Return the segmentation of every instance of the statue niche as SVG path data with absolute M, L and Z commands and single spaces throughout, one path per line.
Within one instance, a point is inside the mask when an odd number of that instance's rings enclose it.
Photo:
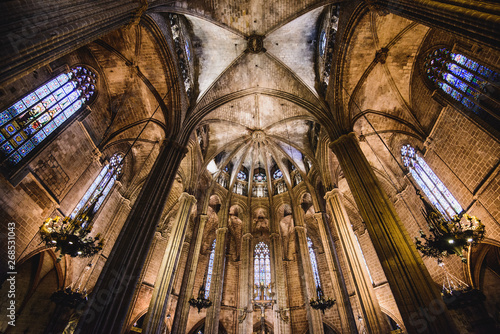
M 258 208 L 254 210 L 253 218 L 254 226 L 254 231 L 261 232 L 261 234 L 265 232 L 269 232 L 269 221 L 267 217 L 267 211 L 263 208 Z
M 229 214 L 229 224 L 228 224 L 230 235 L 230 239 L 235 246 L 235 252 L 233 255 L 233 261 L 239 261 L 240 257 L 241 248 L 242 230 L 242 221 L 239 217 L 241 209 L 238 205 L 234 205 L 230 207 Z
M 290 207 L 287 204 L 284 209 L 284 217 L 280 221 L 280 230 L 283 246 L 283 252 L 284 260 L 289 261 L 293 260 L 292 248 L 291 246 L 294 240 L 294 225 L 292 211 Z

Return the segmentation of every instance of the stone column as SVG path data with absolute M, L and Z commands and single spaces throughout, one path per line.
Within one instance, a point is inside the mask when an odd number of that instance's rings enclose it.
M 350 133 L 342 136 L 329 145 L 337 157 L 361 215 L 365 222 L 368 231 L 387 278 L 406 327 L 408 333 L 455 333 L 453 322 L 449 315 L 443 302 L 438 288 L 431 278 L 415 246 L 398 217 L 393 205 L 384 191 L 362 151 L 354 133 Z
M 463 37 L 489 46 L 496 49 L 500 49 L 500 34 L 498 34 L 498 27 L 500 24 L 500 5 L 491 3 L 478 1 L 454 0 L 441 1 L 437 0 L 365 0 L 369 7 L 379 14 L 392 13 L 431 27 L 442 29 L 450 33 L 459 35 Z
M 385 333 L 389 331 L 382 313 L 374 290 L 364 263 L 350 222 L 344 207 L 342 203 L 338 189 L 335 189 L 326 193 L 325 197 L 332 213 L 332 222 L 340 241 L 349 269 L 352 274 L 353 278 L 354 287 L 362 310 L 365 329 L 368 333 Z
M 240 257 L 241 259 L 239 292 L 238 333 L 241 334 L 251 334 L 253 329 L 253 317 L 252 299 L 253 289 L 251 285 L 250 274 L 250 270 L 252 267 L 252 256 L 253 252 L 252 247 L 252 241 L 253 235 L 248 232 L 243 235 Z M 245 228 L 247 229 L 248 224 L 245 224 Z
M 124 326 L 122 327 L 121 334 L 126 334 L 130 331 L 128 327 L 131 325 L 132 319 L 133 321 L 134 312 L 139 295 L 142 286 L 150 264 L 155 252 L 154 251 L 156 245 L 162 237 L 160 232 L 155 232 L 154 238 L 152 244 L 150 248 L 147 256 L 146 263 L 142 271 L 135 290 L 131 305 L 130 306 Z
M 336 304 L 338 309 L 342 331 L 342 333 L 357 333 L 356 321 L 355 320 L 349 296 L 342 272 L 329 227 L 326 222 L 326 217 L 324 217 L 324 213 L 319 212 L 314 215 L 318 225 L 321 238 L 331 278 L 336 299 Z
M 165 318 L 167 305 L 168 300 L 175 275 L 178 262 L 183 245 L 190 214 L 193 206 L 196 202 L 195 197 L 183 191 L 178 200 L 179 206 L 177 212 L 162 261 L 158 275 L 155 282 L 152 296 L 148 310 L 143 326 L 143 332 L 149 334 L 161 334 L 163 322 Z
M 281 244 L 281 239 L 278 233 L 271 233 L 271 245 L 270 249 L 272 257 L 272 267 L 275 273 L 275 283 L 276 303 L 274 306 L 274 310 L 276 315 L 275 322 L 275 334 L 287 334 L 291 333 L 290 320 L 290 313 L 287 307 L 287 299 L 285 281 L 285 276 L 283 266 L 283 254 Z
M 228 227 L 221 227 L 217 229 L 216 245 L 213 269 L 212 280 L 210 289 L 209 298 L 212 302 L 212 306 L 207 309 L 207 312 L 205 324 L 205 334 L 217 334 L 219 327 L 219 320 L 223 286 L 223 282 L 225 267 L 225 251 L 227 231 Z M 224 210 L 226 217 L 223 218 L 223 221 L 227 221 L 227 210 Z
M 135 16 L 143 13 L 145 9 L 143 5 L 144 0 L 103 0 L 99 1 L 89 0 L 71 1 L 61 0 L 59 1 L 36 1 L 27 6 L 25 2 L 11 2 L 0 5 L 0 9 L 10 15 L 5 15 L 0 26 L 0 33 L 5 40 L 0 51 L 0 62 L 2 66 L 0 70 L 0 82 L 6 84 L 27 74 L 87 44 L 100 37 L 131 22 Z
M 309 304 L 310 300 L 317 297 L 314 279 L 307 242 L 306 228 L 303 225 L 301 214 L 296 214 L 301 209 L 297 207 L 294 211 L 294 216 L 296 239 L 296 244 L 299 264 L 305 289 L 304 293 L 305 295 L 305 303 L 309 328 L 309 333 L 322 334 L 324 333 L 322 320 L 321 311 L 313 309 Z
M 120 333 L 122 327 L 139 278 L 164 207 L 178 168 L 181 161 L 187 152 L 184 146 L 172 141 L 165 141 L 160 149 L 159 155 L 141 192 L 134 204 L 131 212 L 124 224 L 99 278 L 90 297 L 86 308 L 77 326 L 75 333 L 79 334 L 94 333 Z
M 189 267 L 187 275 L 187 279 L 183 279 L 172 326 L 171 333 L 185 333 L 190 309 L 189 301 L 192 296 L 197 297 L 197 291 L 193 292 L 198 264 L 200 255 L 200 251 L 203 238 L 205 225 L 208 219 L 207 214 L 199 215 L 199 222 L 197 230 L 196 238 L 192 252 L 188 257 L 187 262 Z

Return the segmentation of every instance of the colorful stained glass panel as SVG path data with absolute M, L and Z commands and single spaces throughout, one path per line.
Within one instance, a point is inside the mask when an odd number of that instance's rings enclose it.
M 0 112 L 0 123 L 3 141 L 9 138 L 9 144 L 15 149 L 9 153 L 14 157 L 7 160 L 11 164 L 19 162 L 20 158 L 25 156 L 59 126 L 63 124 L 67 119 L 81 108 L 88 97 L 94 93 L 96 76 L 90 71 L 82 67 L 71 68 L 72 73 L 63 73 L 49 82 L 39 87 L 19 100 L 7 109 Z M 71 108 L 68 113 L 62 114 L 62 109 Z M 17 145 L 19 154 L 13 155 Z M 4 154 L 9 148 L 4 147 Z M 69 83 L 70 78 L 76 78 Z M 42 127 L 44 131 L 39 131 Z
M 12 165 L 17 164 L 22 158 L 20 154 L 16 152 L 9 157 L 7 161 Z
M 25 157 L 28 153 L 32 151 L 35 146 L 34 145 L 31 141 L 28 140 L 25 144 L 20 147 L 18 151 L 21 155 L 21 156 Z
M 0 113 L 0 126 L 3 125 L 11 120 L 12 118 L 9 112 L 7 110 Z
M 45 85 L 43 85 L 35 91 L 36 95 L 37 95 L 38 99 L 42 99 L 47 95 L 50 93 L 50 89 Z
M 42 131 L 40 131 L 37 133 L 31 138 L 32 142 L 36 145 L 43 141 L 46 137 L 46 134 Z
M 29 107 L 35 103 L 38 99 L 38 98 L 35 93 L 31 93 L 22 99 L 23 103 L 28 107 Z
M 0 146 L 0 150 L 5 154 L 9 154 L 14 151 L 14 148 L 10 142 L 6 142 Z

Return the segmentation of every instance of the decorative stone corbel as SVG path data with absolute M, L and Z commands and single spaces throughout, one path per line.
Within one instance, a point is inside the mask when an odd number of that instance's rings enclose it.
M 289 308 L 278 308 L 280 309 L 274 311 L 279 314 L 281 320 L 288 324 L 289 320 L 289 315 L 288 317 L 287 313 L 289 310 Z

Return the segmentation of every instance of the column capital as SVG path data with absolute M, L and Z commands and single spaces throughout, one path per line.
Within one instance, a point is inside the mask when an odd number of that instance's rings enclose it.
M 184 201 L 185 201 L 191 205 L 196 203 L 197 202 L 196 197 L 186 192 L 182 192 L 178 199 L 179 202 Z
M 326 200 L 328 200 L 333 197 L 336 196 L 340 195 L 340 190 L 337 188 L 335 188 L 331 190 L 326 192 L 324 198 Z
M 217 233 L 226 233 L 228 229 L 227 227 L 221 227 L 217 228 Z
M 185 156 L 188 152 L 189 151 L 188 148 L 184 145 L 180 143 L 179 143 L 173 139 L 164 139 L 161 143 L 162 146 L 168 147 L 181 151 L 184 155 Z
M 303 226 L 296 226 L 294 227 L 296 231 L 299 231 L 305 234 L 306 234 L 307 230 L 307 228 Z
M 334 149 L 337 145 L 341 145 L 347 142 L 356 141 L 357 141 L 357 138 L 355 133 L 354 132 L 350 132 L 350 133 L 342 135 L 335 140 L 333 141 L 329 144 L 329 148 L 333 151 L 334 151 Z
M 273 239 L 279 239 L 280 237 L 279 233 L 273 232 L 272 234 L 271 232 L 270 238 Z

